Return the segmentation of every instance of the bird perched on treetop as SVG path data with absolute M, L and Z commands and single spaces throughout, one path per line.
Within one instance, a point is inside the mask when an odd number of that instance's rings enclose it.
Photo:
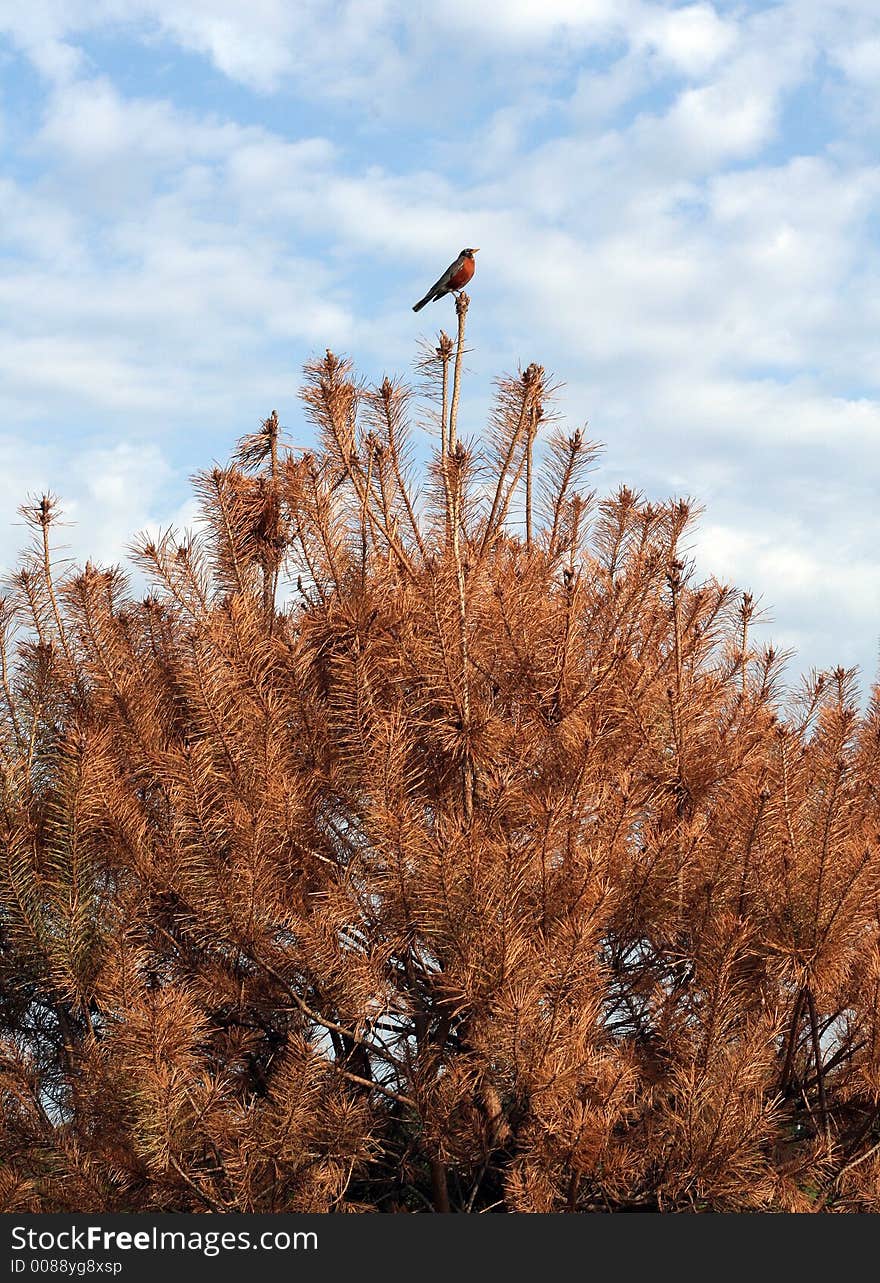
M 413 311 L 418 311 L 429 302 L 437 300 L 452 292 L 457 292 L 463 289 L 473 277 L 475 269 L 474 255 L 478 252 L 478 248 L 465 248 L 460 253 L 457 259 L 451 264 L 420 301 L 413 306 Z

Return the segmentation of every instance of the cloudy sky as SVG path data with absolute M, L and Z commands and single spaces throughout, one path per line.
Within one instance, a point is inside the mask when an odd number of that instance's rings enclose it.
M 303 362 L 328 346 L 351 354 L 367 377 L 411 373 L 417 339 L 454 320 L 450 299 L 414 315 L 410 307 L 463 244 L 481 246 L 469 320 L 470 374 L 462 428 L 478 434 L 494 375 L 538 359 L 563 381 L 560 410 L 607 446 L 596 482 L 605 491 L 625 481 L 653 498 L 690 494 L 706 506 L 692 546 L 699 568 L 751 589 L 773 617 L 763 635 L 799 652 L 793 671 L 858 663 L 866 685 L 876 677 L 880 626 L 880 155 L 880 13 L 875 0 L 679 3 L 662 0 L 183 0 L 0 0 L 0 563 L 9 568 L 23 535 L 14 511 L 29 491 L 58 491 L 74 524 L 65 533 L 75 555 L 113 562 L 139 527 L 188 519 L 188 474 L 228 455 L 235 438 L 276 408 L 295 441 L 306 439 L 296 394 Z

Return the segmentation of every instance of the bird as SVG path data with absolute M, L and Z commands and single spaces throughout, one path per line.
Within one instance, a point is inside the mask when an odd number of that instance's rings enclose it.
M 478 248 L 464 248 L 456 260 L 451 264 L 420 301 L 413 306 L 413 311 L 417 312 L 429 302 L 437 300 L 449 293 L 461 291 L 472 279 L 475 269 L 474 255 L 478 252 Z

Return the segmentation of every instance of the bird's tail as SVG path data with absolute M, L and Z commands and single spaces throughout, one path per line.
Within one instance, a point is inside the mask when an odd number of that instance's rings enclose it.
M 432 299 L 432 292 L 429 291 L 429 293 L 413 306 L 413 311 L 417 312 L 427 304 Z

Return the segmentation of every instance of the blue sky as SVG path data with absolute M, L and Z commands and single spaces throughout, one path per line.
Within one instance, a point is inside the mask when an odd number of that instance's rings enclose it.
M 478 435 L 495 375 L 537 359 L 563 381 L 559 410 L 606 446 L 596 483 L 606 490 L 624 481 L 654 498 L 690 494 L 706 507 L 691 546 L 699 568 L 753 590 L 772 617 L 764 636 L 799 652 L 790 672 L 858 663 L 866 685 L 876 677 L 880 615 L 877 497 L 880 492 L 880 15 L 875 0 L 793 0 L 777 4 L 663 3 L 652 0 L 353 0 L 189 0 L 30 0 L 26 6 L 0 3 L 0 563 L 9 568 L 23 536 L 14 511 L 30 490 L 59 492 L 72 523 L 65 535 L 76 557 L 118 561 L 135 530 L 190 519 L 188 474 L 228 455 L 234 440 L 276 408 L 295 441 L 307 439 L 297 397 L 302 362 L 329 346 L 352 355 L 366 377 L 411 373 L 418 339 L 453 321 L 450 299 L 413 315 L 411 305 L 464 244 L 481 246 L 470 317 L 470 370 L 461 427 Z

